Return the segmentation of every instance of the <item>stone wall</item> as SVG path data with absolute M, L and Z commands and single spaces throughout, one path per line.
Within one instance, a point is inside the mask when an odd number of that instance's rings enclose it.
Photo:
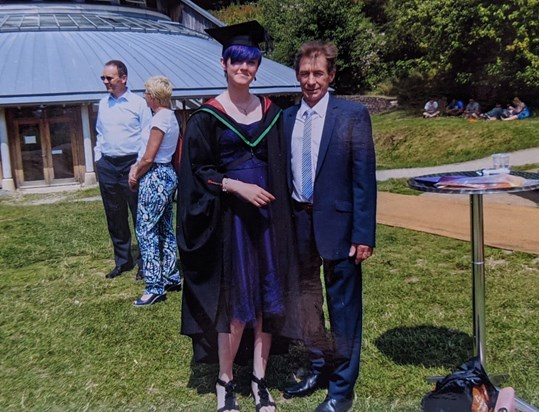
M 338 97 L 343 99 L 362 103 L 364 105 L 368 108 L 369 112 L 373 114 L 386 112 L 394 109 L 398 107 L 398 101 L 396 97 L 382 96 L 374 96 L 352 95 L 341 95 L 336 97 Z

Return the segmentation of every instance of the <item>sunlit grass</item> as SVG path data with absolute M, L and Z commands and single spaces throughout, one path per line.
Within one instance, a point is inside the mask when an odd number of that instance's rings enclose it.
M 539 138 L 537 131 L 539 124 L 539 118 L 531 118 L 523 121 L 501 122 L 478 121 L 471 123 L 461 118 L 446 118 L 424 119 L 418 115 L 414 116 L 402 111 L 397 111 L 385 114 L 372 116 L 373 128 L 377 154 L 377 165 L 379 169 L 432 166 L 453 163 L 482 158 L 497 152 L 509 152 L 534 147 L 539 147 Z
M 214 385 L 217 368 L 192 364 L 190 339 L 179 335 L 181 294 L 170 294 L 166 303 L 147 308 L 135 308 L 130 304 L 142 292 L 142 285 L 134 280 L 134 271 L 113 280 L 104 279 L 104 275 L 112 266 L 111 249 L 101 202 L 91 200 L 97 193 L 91 191 L 57 203 L 35 205 L 40 196 L 3 197 L 0 203 L 0 339 L 2 346 L 0 384 L 0 411 L 178 411 L 203 412 L 215 410 Z M 421 397 L 432 388 L 424 378 L 433 375 L 444 375 L 471 355 L 471 337 L 472 329 L 470 252 L 468 243 L 417 232 L 380 226 L 376 254 L 364 267 L 365 314 L 361 377 L 356 387 L 355 411 L 418 411 Z M 534 255 L 486 248 L 487 297 L 487 364 L 490 372 L 509 372 L 508 385 L 515 387 L 517 394 L 533 405 L 539 403 L 539 258 Z M 271 358 L 268 373 L 270 387 L 281 411 L 302 412 L 313 410 L 325 395 L 323 390 L 306 399 L 283 400 L 280 391 L 304 359 L 296 349 L 290 355 Z M 237 370 L 240 389 L 239 401 L 243 410 L 254 410 L 248 383 L 249 366 Z

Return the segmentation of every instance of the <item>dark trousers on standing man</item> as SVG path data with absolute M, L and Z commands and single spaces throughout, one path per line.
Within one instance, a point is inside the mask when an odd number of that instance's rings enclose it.
M 100 190 L 107 220 L 108 229 L 114 248 L 114 257 L 116 266 L 124 268 L 132 267 L 134 265 L 131 250 L 132 237 L 129 225 L 129 212 L 130 210 L 134 227 L 136 227 L 136 222 L 138 194 L 130 190 L 128 182 L 128 177 L 130 169 L 137 159 L 137 154 L 124 156 L 112 157 L 103 155 L 96 163 L 96 168 L 98 175 Z
M 300 269 L 301 304 L 303 311 L 304 342 L 310 356 L 312 371 L 316 373 L 328 373 L 329 379 L 328 395 L 337 400 L 351 399 L 359 373 L 362 332 L 362 278 L 360 265 L 355 265 L 353 259 L 322 260 L 316 246 L 313 228 L 312 208 L 294 207 L 294 214 L 297 238 Z M 324 279 L 331 330 L 331 340 L 326 339 L 323 309 L 323 297 L 320 273 L 320 266 L 323 266 Z

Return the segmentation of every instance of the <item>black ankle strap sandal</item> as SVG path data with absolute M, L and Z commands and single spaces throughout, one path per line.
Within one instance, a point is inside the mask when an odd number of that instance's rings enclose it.
M 266 382 L 264 378 L 257 378 L 253 373 L 250 380 L 258 385 L 258 394 L 260 400 L 258 404 L 255 404 L 256 411 L 258 412 L 264 407 L 273 407 L 277 410 L 275 402 L 270 401 L 269 396 L 269 391 L 268 393 Z M 254 398 L 254 392 L 253 395 Z
M 225 388 L 225 402 L 224 406 L 218 409 L 217 412 L 232 411 L 240 411 L 239 406 L 236 400 L 236 392 L 235 394 L 236 385 L 234 381 L 232 380 L 226 383 L 222 379 L 217 379 L 216 382 L 219 385 Z

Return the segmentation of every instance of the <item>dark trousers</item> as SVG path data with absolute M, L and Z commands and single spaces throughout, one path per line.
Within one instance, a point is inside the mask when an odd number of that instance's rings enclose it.
M 114 257 L 116 266 L 133 266 L 133 259 L 131 253 L 131 247 L 132 239 L 129 224 L 129 210 L 130 210 L 134 226 L 136 227 L 137 203 L 138 193 L 130 190 L 128 182 L 128 176 L 131 166 L 136 162 L 137 154 L 119 157 L 113 157 L 103 156 L 96 163 L 96 170 L 98 174 L 99 185 L 107 220 L 108 230 L 113 244 L 114 252 Z
M 345 259 L 330 261 L 322 260 L 316 246 L 314 237 L 311 210 L 295 207 L 294 212 L 299 255 L 302 320 L 305 346 L 310 353 L 312 371 L 320 372 L 331 363 L 331 370 L 329 378 L 329 396 L 340 400 L 351 398 L 359 373 L 362 332 L 362 277 L 360 265 L 355 265 L 352 259 Z M 320 265 L 323 266 L 325 290 L 331 329 L 331 340 L 327 339 L 324 323 L 322 286 L 320 279 Z

